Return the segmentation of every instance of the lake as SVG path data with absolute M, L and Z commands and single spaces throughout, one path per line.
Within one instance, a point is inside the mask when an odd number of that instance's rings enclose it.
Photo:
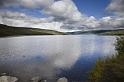
M 92 35 L 65 35 L 45 36 L 28 36 L 14 37 L 10 37 L 0 38 L 0 74 L 2 73 L 6 73 L 10 75 L 18 77 L 20 82 L 26 82 L 30 80 L 31 78 L 35 77 L 39 77 L 42 79 L 46 79 L 50 81 L 50 82 L 55 80 L 60 77 L 66 77 L 69 81 L 70 82 L 86 82 L 88 78 L 88 72 L 92 69 L 95 64 L 96 59 L 101 59 L 105 58 L 109 56 L 111 57 L 115 52 L 115 48 L 114 44 L 116 41 L 116 36 L 104 36 L 94 35 L 90 34 Z

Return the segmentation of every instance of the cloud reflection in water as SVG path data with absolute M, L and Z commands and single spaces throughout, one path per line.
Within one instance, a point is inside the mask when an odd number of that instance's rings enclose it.
M 107 54 L 113 53 L 114 49 L 113 45 L 115 40 L 115 37 L 104 36 L 90 35 L 80 35 L 76 36 L 71 35 L 67 36 L 30 36 L 18 37 L 4 38 L 0 38 L 0 68 L 1 68 L 0 72 L 7 72 L 14 75 L 19 77 L 24 80 L 23 82 L 32 78 L 32 77 L 39 76 L 43 78 L 53 78 L 57 76 L 55 75 L 61 73 L 61 71 L 57 69 L 71 69 L 72 66 L 75 65 L 75 64 L 81 56 L 87 57 L 91 57 L 91 58 L 96 55 L 98 56 L 98 54 L 95 54 L 96 52 L 100 54 L 99 55 L 103 54 L 105 56 Z M 80 61 L 83 62 L 83 61 L 84 60 Z

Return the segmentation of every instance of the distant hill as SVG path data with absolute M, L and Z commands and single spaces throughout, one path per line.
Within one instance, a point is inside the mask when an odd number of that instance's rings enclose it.
M 92 34 L 105 35 L 124 35 L 124 29 L 116 29 L 112 30 L 96 30 L 84 31 L 70 32 L 65 33 L 67 34 L 77 35 L 82 34 Z
M 56 31 L 43 29 L 33 28 L 17 27 L 14 27 L 1 24 L 0 25 L 0 37 L 9 36 L 13 36 L 26 35 L 63 35 L 64 33 Z
M 106 35 L 124 35 L 124 29 L 120 29 L 110 30 L 97 30 L 83 31 L 69 32 L 61 32 L 52 30 L 48 30 L 44 29 L 34 28 L 20 27 L 7 26 L 7 25 L 0 24 L 0 37 L 10 36 L 14 36 L 29 35 L 66 35 L 64 34 L 68 35 L 72 35 L 87 34 L 91 34 Z

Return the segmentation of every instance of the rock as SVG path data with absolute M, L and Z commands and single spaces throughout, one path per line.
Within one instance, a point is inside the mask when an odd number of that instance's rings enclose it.
M 67 78 L 63 77 L 64 78 L 60 78 L 56 81 L 59 82 L 68 82 Z
M 31 82 L 39 82 L 40 78 L 38 77 L 33 77 L 31 80 Z
M 33 77 L 31 80 L 31 82 L 47 82 L 47 80 L 42 79 L 39 77 Z
M 4 75 L 0 77 L 0 82 L 16 82 L 18 79 L 19 78 L 8 76 Z
M 47 80 L 43 80 L 42 82 L 47 82 Z

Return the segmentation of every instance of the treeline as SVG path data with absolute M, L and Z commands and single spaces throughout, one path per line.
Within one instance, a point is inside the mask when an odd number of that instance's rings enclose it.
M 115 42 L 115 47 L 117 52 L 110 58 L 110 57 L 103 60 L 100 60 L 100 59 L 96 61 L 96 65 L 95 66 L 92 70 L 89 75 L 89 78 L 90 82 L 124 82 L 124 37 L 118 37 L 116 43 Z

